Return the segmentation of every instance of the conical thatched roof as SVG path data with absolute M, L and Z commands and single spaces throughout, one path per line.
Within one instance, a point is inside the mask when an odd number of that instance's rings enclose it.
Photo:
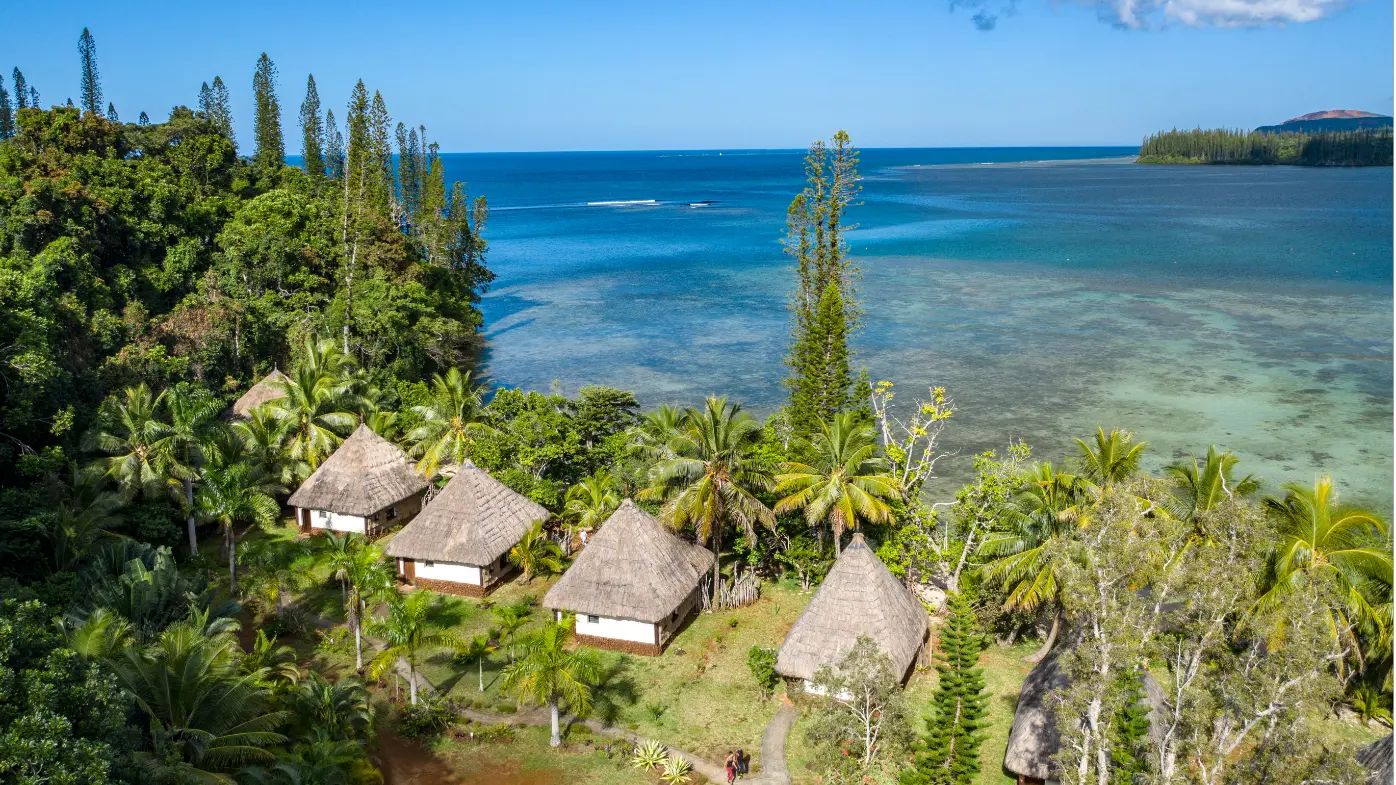
M 864 541 L 861 533 L 855 533 L 849 546 L 844 549 L 813 598 L 787 635 L 778 654 L 776 671 L 784 677 L 812 680 L 820 666 L 836 667 L 852 648 L 860 635 L 869 635 L 891 659 L 896 674 L 905 674 L 926 638 L 928 619 L 925 609 L 887 569 Z
M 545 596 L 543 605 L 551 609 L 652 623 L 667 617 L 690 595 L 713 565 L 714 556 L 706 549 L 683 540 L 627 498 L 615 512 L 601 525 L 573 564 Z
M 1060 749 L 1061 741 L 1055 717 L 1048 700 L 1050 695 L 1067 687 L 1070 680 L 1059 658 L 1069 645 L 1059 645 L 1032 669 L 1022 685 L 1005 754 L 1003 766 L 1008 772 L 1044 780 L 1054 779 L 1052 759 Z M 1153 676 L 1145 672 L 1143 679 L 1144 700 L 1150 705 L 1150 733 L 1160 742 L 1163 731 L 1161 710 L 1165 702 L 1165 693 Z
M 1368 785 L 1388 785 L 1393 782 L 1393 735 L 1388 735 L 1362 748 L 1357 754 L 1358 761 L 1368 772 L 1367 781 Z
M 546 520 L 550 515 L 545 508 L 511 489 L 468 460 L 415 519 L 406 525 L 388 544 L 384 553 L 395 558 L 430 559 L 461 564 L 488 565 L 511 548 L 536 521 Z
M 290 381 L 288 377 L 276 368 L 249 389 L 234 403 L 230 409 L 231 416 L 243 419 L 249 418 L 252 411 L 263 404 L 284 396 L 284 392 L 276 387 L 276 383 L 285 383 Z
M 329 511 L 341 514 L 368 516 L 425 489 L 427 484 L 424 478 L 414 470 L 412 463 L 404 452 L 375 433 L 365 424 L 361 424 L 316 470 L 290 497 L 288 504 L 298 507 Z

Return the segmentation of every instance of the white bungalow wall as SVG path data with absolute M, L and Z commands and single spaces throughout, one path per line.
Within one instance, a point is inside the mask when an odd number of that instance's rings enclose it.
M 365 534 L 365 520 L 364 516 L 345 515 L 321 510 L 310 510 L 312 528 L 319 529 L 326 529 L 339 532 L 349 532 L 361 534 Z
M 482 585 L 480 566 L 416 559 L 415 564 L 415 578 L 447 581 L 478 586 Z
M 591 616 L 579 613 L 576 617 L 576 634 L 648 644 L 654 644 L 656 640 L 655 624 L 601 616 Z

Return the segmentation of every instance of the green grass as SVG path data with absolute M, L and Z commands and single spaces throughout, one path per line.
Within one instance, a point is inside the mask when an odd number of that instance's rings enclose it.
M 541 785 L 565 782 L 569 785 L 654 785 L 658 780 L 657 775 L 632 769 L 625 755 L 617 753 L 608 758 L 601 749 L 610 740 L 587 733 L 584 728 L 573 728 L 560 748 L 549 747 L 549 729 L 545 727 L 525 727 L 517 730 L 513 741 L 476 744 L 462 738 L 442 737 L 429 745 L 430 752 L 456 776 L 466 782 L 516 782 L 522 785 Z M 459 729 L 458 734 L 468 733 L 469 725 Z

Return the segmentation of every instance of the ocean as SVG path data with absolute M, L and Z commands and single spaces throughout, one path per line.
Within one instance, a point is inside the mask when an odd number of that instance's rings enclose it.
M 1187 167 L 1134 165 L 1130 148 L 864 149 L 860 203 L 850 211 L 852 257 L 861 271 L 859 291 L 865 314 L 852 346 L 874 380 L 892 380 L 905 406 L 932 385 L 945 386 L 956 405 L 932 497 L 944 500 L 971 475 L 971 455 L 1024 439 L 1038 458 L 1062 460 L 1098 426 L 1125 428 L 1149 443 L 1146 466 L 1154 470 L 1215 444 L 1231 451 L 1270 488 L 1331 472 L 1347 500 L 1392 510 L 1393 173 L 1391 168 Z M 781 246 L 786 207 L 803 183 L 801 150 L 444 155 L 445 172 L 490 201 L 488 264 L 499 276 L 482 303 L 487 329 L 481 371 L 493 384 L 572 393 L 585 384 L 632 389 L 646 407 L 662 403 L 694 404 L 707 394 L 726 394 L 763 418 L 782 403 L 793 269 Z

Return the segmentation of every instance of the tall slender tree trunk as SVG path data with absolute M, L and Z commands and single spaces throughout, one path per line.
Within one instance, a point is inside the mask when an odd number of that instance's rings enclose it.
M 363 663 L 362 646 L 362 630 L 360 619 L 359 603 L 356 597 L 350 611 L 351 617 L 350 622 L 354 632 L 355 642 L 356 664 L 356 671 L 362 673 L 364 667 Z
M 477 659 L 478 675 L 478 691 L 483 694 L 484 691 L 483 674 L 483 662 L 484 656 L 483 654 Z
M 1039 650 L 1031 655 L 1025 657 L 1023 661 L 1031 663 L 1035 663 L 1039 662 L 1046 657 L 1048 653 L 1052 650 L 1059 632 L 1062 612 L 1060 603 L 1054 603 L 1053 620 L 1048 636 Z
M 409 660 L 409 675 L 410 703 L 416 706 L 418 693 L 417 686 L 417 678 L 416 669 Z
M 561 746 L 559 714 L 559 705 L 557 700 L 554 696 L 549 702 L 551 718 L 551 731 L 550 746 L 557 747 Z
M 718 601 L 720 580 L 721 525 L 714 525 L 712 535 L 712 549 L 714 556 L 713 578 L 711 592 L 711 600 L 710 609 L 716 610 Z
M 183 482 L 184 486 L 185 499 L 187 507 L 187 531 L 191 556 L 197 557 L 198 549 L 194 508 L 194 499 L 193 482 L 191 477 L 186 477 Z
M 226 527 L 227 538 L 226 539 L 226 546 L 228 557 L 228 563 L 230 578 L 230 591 L 235 594 L 238 589 L 236 563 L 236 542 L 233 532 L 233 522 L 229 521 Z

